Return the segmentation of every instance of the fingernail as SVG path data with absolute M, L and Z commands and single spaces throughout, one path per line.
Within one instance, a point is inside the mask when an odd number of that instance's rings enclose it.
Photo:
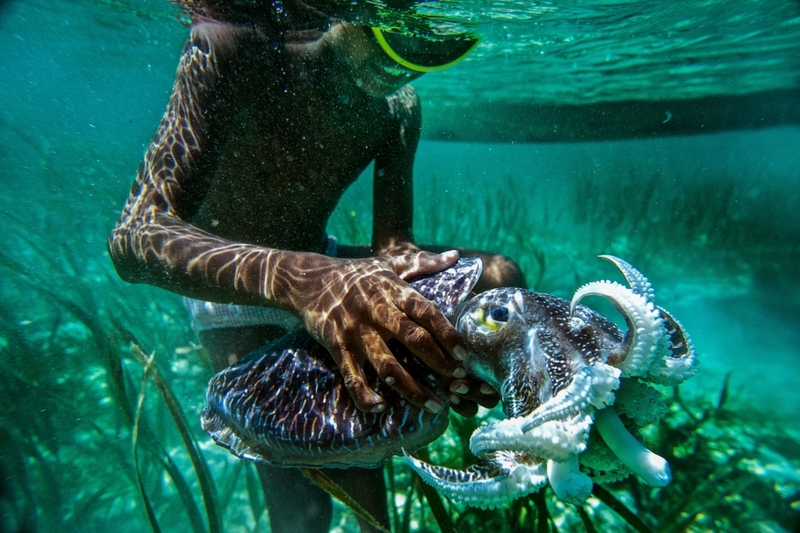
M 460 403 L 460 399 L 458 396 L 454 395 L 450 395 L 449 398 L 450 402 L 455 405 L 457 405 Z
M 453 351 L 453 355 L 457 360 L 462 361 L 466 358 L 467 354 L 465 348 L 459 345 L 456 345 Z
M 467 393 L 469 389 L 468 385 L 462 382 L 458 381 L 453 381 L 450 385 L 450 390 L 455 393 L 459 394 L 463 394 Z
M 458 251 L 456 250 L 451 250 L 449 251 L 443 252 L 441 255 L 444 259 L 449 260 L 457 259 L 458 257 Z
M 462 367 L 457 367 L 452 374 L 452 377 L 459 378 L 463 378 L 467 376 L 466 370 Z
M 382 403 L 373 407 L 370 412 L 375 413 L 380 413 L 386 410 L 386 405 Z
M 426 409 L 434 413 L 438 413 L 442 411 L 443 407 L 444 406 L 440 403 L 436 401 L 432 400 L 428 400 L 424 405 Z
M 480 392 L 483 394 L 496 394 L 496 392 L 492 387 L 485 383 L 482 383 L 480 387 Z

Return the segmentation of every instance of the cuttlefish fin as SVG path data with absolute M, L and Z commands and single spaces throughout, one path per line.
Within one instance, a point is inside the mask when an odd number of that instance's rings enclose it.
M 270 461 L 236 434 L 226 423 L 220 414 L 206 407 L 202 412 L 201 417 L 201 423 L 202 427 L 214 440 L 218 445 L 228 449 L 235 456 L 252 461 L 270 463 Z
M 546 484 L 548 479 L 546 463 L 528 454 L 523 453 L 499 451 L 487 454 L 477 463 L 462 470 L 448 468 L 429 464 L 411 456 L 404 450 L 406 461 L 423 480 L 450 498 L 480 508 L 494 508 L 510 500 L 518 498 L 534 492 Z

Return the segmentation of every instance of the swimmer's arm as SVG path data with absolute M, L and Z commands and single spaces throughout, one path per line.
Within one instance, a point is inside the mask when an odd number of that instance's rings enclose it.
M 377 254 L 400 253 L 413 242 L 413 168 L 415 155 L 421 135 L 421 108 L 416 94 L 409 86 L 391 98 L 402 99 L 402 105 L 397 106 L 402 112 L 396 128 L 376 158 L 375 162 L 373 188 L 373 217 L 372 248 Z
M 225 118 L 235 115 L 233 88 L 226 84 L 235 65 L 241 31 L 226 25 L 202 24 L 193 29 L 182 54 L 174 87 L 165 115 L 139 169 L 137 177 L 123 213 L 109 238 L 109 252 L 120 277 L 131 282 L 148 283 L 189 296 L 214 301 L 264 305 L 264 268 L 269 249 L 228 241 L 193 226 L 190 222 L 205 197 L 210 184 L 204 177 L 203 166 L 213 164 L 217 148 L 214 143 L 226 136 Z
M 209 143 L 220 135 L 219 126 L 212 122 L 224 100 L 209 92 L 220 77 L 192 78 L 198 69 L 181 71 L 166 115 L 147 154 L 122 217 L 109 238 L 109 251 L 120 276 L 128 281 L 148 283 L 189 296 L 212 301 L 275 306 L 296 314 L 311 335 L 328 349 L 335 360 L 356 403 L 362 410 L 379 411 L 385 408 L 384 400 L 370 388 L 362 367 L 368 361 L 383 379 L 412 402 L 437 412 L 443 400 L 414 380 L 396 361 L 382 339 L 398 339 L 437 372 L 451 376 L 458 364 L 449 356 L 461 342 L 456 331 L 434 305 L 400 280 L 444 269 L 455 261 L 455 255 L 418 254 L 413 257 L 338 259 L 317 254 L 278 250 L 225 240 L 189 224 L 208 189 L 196 169 L 214 148 Z M 400 207 L 378 231 L 384 241 L 389 234 L 410 235 L 410 197 L 402 196 Z M 413 161 L 398 158 L 389 150 L 380 156 L 390 176 L 404 178 Z M 203 54 L 202 44 L 190 53 Z M 406 195 L 409 189 L 399 187 L 399 194 Z
M 436 412 L 442 408 L 443 399 L 414 380 L 396 360 L 385 344 L 384 338 L 398 339 L 439 374 L 453 375 L 457 362 L 449 356 L 461 342 L 457 332 L 434 304 L 403 284 L 398 276 L 408 278 L 441 270 L 456 261 L 456 255 L 418 254 L 411 261 L 405 256 L 386 258 L 338 259 L 318 254 L 276 250 L 227 241 L 186 224 L 174 216 L 152 209 L 153 219 L 126 229 L 118 227 L 112 235 L 110 250 L 120 275 L 129 281 L 150 283 L 189 296 L 214 301 L 277 306 L 298 316 L 309 333 L 331 353 L 357 406 L 364 411 L 377 412 L 385 409 L 385 400 L 371 389 L 364 373 L 364 363 L 372 365 L 382 379 L 415 404 Z

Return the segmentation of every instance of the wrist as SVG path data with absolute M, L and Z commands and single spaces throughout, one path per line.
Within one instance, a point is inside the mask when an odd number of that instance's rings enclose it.
M 392 239 L 386 242 L 381 246 L 373 248 L 376 250 L 376 256 L 399 256 L 411 254 L 420 251 L 420 248 L 410 240 L 404 240 Z
M 277 307 L 298 315 L 302 309 L 310 307 L 318 296 L 318 292 L 315 288 L 327 272 L 335 268 L 335 259 L 317 253 L 270 250 L 266 258 L 263 274 L 262 293 L 264 298 L 274 303 Z

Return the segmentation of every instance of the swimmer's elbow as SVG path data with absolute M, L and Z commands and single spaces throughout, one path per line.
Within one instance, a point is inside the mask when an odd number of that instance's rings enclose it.
M 142 283 L 144 279 L 141 263 L 133 252 L 123 233 L 116 227 L 109 236 L 107 242 L 107 250 L 112 263 L 118 276 L 124 281 L 131 283 Z

